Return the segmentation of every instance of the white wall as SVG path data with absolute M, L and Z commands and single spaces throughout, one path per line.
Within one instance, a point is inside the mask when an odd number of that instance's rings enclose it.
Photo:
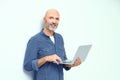
M 120 58 L 119 59 L 120 53 L 120 41 L 120 27 L 120 1 L 118 0 L 0 0 L 0 76 L 0 80 L 32 80 L 30 76 L 28 75 L 29 73 L 24 72 L 22 68 L 25 51 L 27 42 L 30 37 L 40 31 L 40 26 L 42 18 L 46 10 L 50 8 L 54 8 L 58 9 L 61 15 L 61 17 L 59 27 L 56 32 L 57 32 L 63 35 L 65 43 L 66 50 L 68 58 L 72 58 L 78 46 L 84 44 L 89 44 L 89 43 L 93 44 L 93 46 L 85 62 L 78 67 L 76 67 L 66 72 L 65 70 L 65 80 L 119 80 L 120 78 L 120 62 L 119 64 Z

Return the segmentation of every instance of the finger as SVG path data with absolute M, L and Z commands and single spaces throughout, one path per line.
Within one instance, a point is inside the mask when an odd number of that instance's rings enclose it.
M 59 62 L 55 60 L 56 61 L 52 61 L 54 62 L 52 63 L 59 64 Z
M 56 59 L 58 62 L 62 62 L 62 59 L 58 56 L 56 54 Z
M 82 62 L 79 56 L 77 59 L 77 60 L 80 64 Z
M 78 58 L 76 59 L 80 61 L 81 60 L 79 56 Z
M 62 60 L 59 56 L 58 61 L 61 62 L 62 62 Z
M 61 63 L 61 61 L 57 59 L 55 60 L 59 63 Z
M 81 63 L 79 59 L 76 59 L 75 63 L 73 64 L 76 66 L 80 65 Z

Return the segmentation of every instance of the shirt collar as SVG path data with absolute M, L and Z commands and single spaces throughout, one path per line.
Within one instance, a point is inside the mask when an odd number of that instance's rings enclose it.
M 49 38 L 49 36 L 44 33 L 43 30 L 43 28 L 40 33 L 41 34 L 44 36 Z M 55 37 L 55 32 L 53 34 Z

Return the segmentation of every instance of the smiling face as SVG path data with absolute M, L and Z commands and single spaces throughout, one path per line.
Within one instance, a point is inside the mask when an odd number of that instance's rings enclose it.
M 44 27 L 52 31 L 55 31 L 59 23 L 59 20 L 60 16 L 58 11 L 54 9 L 51 9 L 47 11 L 45 16 L 44 19 Z

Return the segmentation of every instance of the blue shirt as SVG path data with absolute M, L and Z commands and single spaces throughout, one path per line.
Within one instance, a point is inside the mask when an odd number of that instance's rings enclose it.
M 30 39 L 27 45 L 24 61 L 24 69 L 28 71 L 34 71 L 34 80 L 64 80 L 63 69 L 64 67 L 66 71 L 67 70 L 71 69 L 67 67 L 66 67 L 62 64 L 60 64 L 58 65 L 52 62 L 48 62 L 44 63 L 41 67 L 38 67 L 38 59 L 39 59 L 46 56 L 54 54 L 59 55 L 57 56 L 61 57 L 62 60 L 66 60 L 67 59 L 64 47 L 64 44 L 63 39 L 61 35 L 57 33 L 54 33 L 55 44 L 53 43 L 49 37 L 49 36 L 46 35 L 43 31 L 43 29 L 41 32 L 30 38 Z

